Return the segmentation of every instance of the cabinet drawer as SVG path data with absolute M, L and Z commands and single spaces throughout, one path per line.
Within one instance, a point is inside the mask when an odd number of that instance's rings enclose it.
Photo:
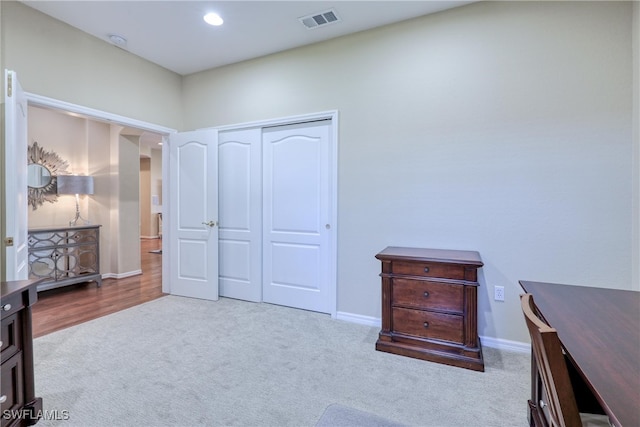
M 446 314 L 420 310 L 399 308 L 393 308 L 392 317 L 393 331 L 396 332 L 421 337 L 448 341 L 461 344 L 464 342 L 463 321 L 463 316 Z
M 9 316 L 23 309 L 24 307 L 23 296 L 19 293 L 17 294 L 3 298 L 0 306 L 1 318 L 4 319 Z
M 94 244 L 98 242 L 98 229 L 83 229 L 81 230 L 69 231 L 67 243 L 70 244 Z
M 24 404 L 24 392 L 23 375 L 22 352 L 19 352 L 1 365 L 0 372 L 2 379 L 0 388 L 4 401 L 0 406 L 2 413 L 7 410 L 19 410 Z M 2 427 L 8 425 L 13 421 L 8 417 L 2 416 Z
M 19 312 L 2 319 L 0 339 L 2 343 L 0 351 L 0 358 L 2 363 L 13 355 L 22 348 L 22 331 Z
M 452 264 L 421 262 L 412 262 L 394 261 L 392 264 L 392 273 L 397 274 L 430 277 L 442 278 L 458 280 L 465 280 L 465 270 L 464 266 Z
M 462 314 L 464 310 L 464 286 L 437 282 L 424 281 L 399 278 L 394 278 L 392 285 L 392 304 L 402 306 L 445 311 Z

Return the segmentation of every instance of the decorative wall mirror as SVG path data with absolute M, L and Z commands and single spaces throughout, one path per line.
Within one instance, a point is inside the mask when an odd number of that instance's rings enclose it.
M 37 142 L 33 142 L 28 148 L 27 182 L 28 186 L 28 202 L 34 211 L 46 201 L 52 203 L 56 202 L 58 197 L 56 189 L 56 176 L 62 174 L 68 174 L 67 169 L 68 163 L 60 158 L 55 152 L 45 150 L 39 146 Z

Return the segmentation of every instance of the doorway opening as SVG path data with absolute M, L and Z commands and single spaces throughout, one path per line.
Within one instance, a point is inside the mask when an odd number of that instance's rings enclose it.
M 27 107 L 30 112 L 27 123 L 29 130 L 28 143 L 35 139 L 54 151 L 64 151 L 69 162 L 85 174 L 93 176 L 97 191 L 83 201 L 82 211 L 87 213 L 91 224 L 101 225 L 100 262 L 104 286 L 98 287 L 94 281 L 40 291 L 40 302 L 34 313 L 34 332 L 40 335 L 148 301 L 165 295 L 162 291 L 163 256 L 153 252 L 162 250 L 160 217 L 162 212 L 162 147 L 158 143 L 174 130 L 26 93 Z M 149 159 L 147 194 L 155 200 L 148 200 L 149 227 L 154 234 L 142 234 L 139 203 L 132 208 L 129 202 L 130 194 L 140 195 L 140 155 Z M 46 127 L 61 118 L 65 122 L 57 138 L 54 132 L 47 132 Z M 46 211 L 39 219 L 30 212 L 33 220 L 28 226 L 37 226 L 39 221 L 46 221 Z M 54 209 L 67 215 L 66 206 L 51 205 Z M 68 310 L 68 302 L 71 297 L 76 304 L 77 310 Z M 48 319 L 44 325 L 38 323 L 40 318 Z M 155 179 L 156 187 L 151 187 L 151 179 Z M 123 247 L 129 250 L 124 254 Z

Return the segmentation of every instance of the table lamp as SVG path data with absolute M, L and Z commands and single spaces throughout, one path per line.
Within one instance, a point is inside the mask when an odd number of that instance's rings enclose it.
M 79 195 L 90 195 L 94 193 L 93 177 L 89 176 L 67 175 L 59 175 L 57 178 L 57 194 L 73 194 L 76 198 L 76 209 L 75 218 L 68 222 L 70 226 L 75 226 L 80 218 L 85 224 L 89 224 L 89 221 L 81 217 L 79 207 Z

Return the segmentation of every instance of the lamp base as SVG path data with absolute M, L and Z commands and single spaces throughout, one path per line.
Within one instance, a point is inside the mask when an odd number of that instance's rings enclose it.
M 79 206 L 79 195 L 77 194 L 75 195 L 76 199 L 76 208 L 75 217 L 71 220 L 69 222 L 69 226 L 76 226 L 79 220 L 80 220 L 85 224 L 80 224 L 83 225 L 89 225 L 92 223 L 88 220 L 83 218 L 80 213 Z

